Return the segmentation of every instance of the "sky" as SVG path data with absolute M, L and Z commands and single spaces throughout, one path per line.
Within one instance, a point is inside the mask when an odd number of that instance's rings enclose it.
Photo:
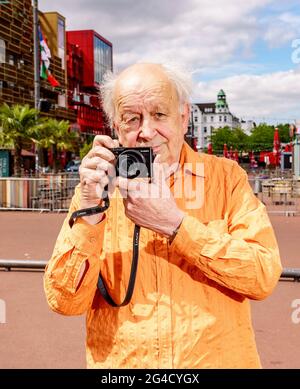
M 56 11 L 65 17 L 67 30 L 92 29 L 113 43 L 113 56 L 114 70 L 118 72 L 127 66 L 136 62 L 148 61 L 152 62 L 171 61 L 192 73 L 193 81 L 193 91 L 192 102 L 202 103 L 215 102 L 218 91 L 222 88 L 226 94 L 230 110 L 235 115 L 241 119 L 274 124 L 293 122 L 300 118 L 300 0 L 183 0 L 39 0 L 39 9 L 44 12 L 49 11 Z

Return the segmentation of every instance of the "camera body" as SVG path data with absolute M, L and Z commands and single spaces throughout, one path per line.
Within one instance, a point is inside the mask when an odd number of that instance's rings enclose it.
M 116 148 L 110 149 L 116 157 L 116 176 L 119 176 L 132 179 L 137 177 L 144 178 L 152 178 L 153 174 L 152 167 L 154 157 L 152 147 L 136 147 L 132 148 L 122 147 L 118 147 Z

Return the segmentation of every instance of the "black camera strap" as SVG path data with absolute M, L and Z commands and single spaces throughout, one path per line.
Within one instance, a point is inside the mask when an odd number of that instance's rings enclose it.
M 108 197 L 102 200 L 104 200 L 104 205 L 102 206 L 96 206 L 94 207 L 81 209 L 74 212 L 72 214 L 69 220 L 69 225 L 71 229 L 73 225 L 77 218 L 85 216 L 90 216 L 98 213 L 102 213 L 107 209 L 108 209 L 110 203 Z
M 101 294 L 108 304 L 114 307 L 121 307 L 126 305 L 130 302 L 133 292 L 135 284 L 136 275 L 138 263 L 139 249 L 139 244 L 140 226 L 135 225 L 133 240 L 133 251 L 131 269 L 129 281 L 126 294 L 124 299 L 122 303 L 118 304 L 114 301 L 110 295 L 100 274 L 98 280 L 98 288 Z
M 122 303 L 118 304 L 113 300 L 108 291 L 102 278 L 101 273 L 99 275 L 98 282 L 97 286 L 101 294 L 108 304 L 114 307 L 119 307 L 127 305 L 130 301 L 132 296 L 135 284 L 136 274 L 137 270 L 139 250 L 139 246 L 140 226 L 135 225 L 133 239 L 133 249 L 132 262 L 130 276 L 127 291 L 124 299 Z M 85 216 L 93 215 L 99 213 L 103 213 L 109 207 L 110 203 L 108 195 L 108 185 L 104 189 L 105 196 L 103 197 L 104 205 L 88 208 L 78 210 L 73 212 L 69 220 L 69 225 L 71 229 L 77 218 Z

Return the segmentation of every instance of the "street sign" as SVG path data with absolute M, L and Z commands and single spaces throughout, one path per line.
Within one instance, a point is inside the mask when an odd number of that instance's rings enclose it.
M 9 177 L 9 151 L 7 150 L 0 150 L 0 177 Z

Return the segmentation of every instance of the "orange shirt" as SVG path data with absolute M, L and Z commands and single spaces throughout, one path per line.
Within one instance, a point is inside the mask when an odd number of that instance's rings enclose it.
M 121 303 L 125 295 L 131 267 L 134 224 L 125 216 L 121 195 L 116 190 L 104 220 L 97 225 L 90 225 L 80 218 L 70 230 L 68 220 L 72 212 L 79 208 L 81 190 L 77 187 L 68 215 L 61 230 L 51 259 L 45 272 L 44 285 L 48 303 L 54 311 L 67 315 L 77 315 L 87 313 L 87 334 L 86 343 L 88 368 L 253 368 L 260 367 L 251 321 L 249 299 L 263 299 L 271 293 L 279 278 L 282 270 L 276 239 L 264 206 L 253 194 L 245 172 L 233 161 L 209 155 L 195 153 L 184 143 L 180 161 L 184 181 L 190 180 L 201 200 L 193 201 L 189 192 L 176 199 L 177 204 L 186 214 L 175 238 L 171 244 L 163 236 L 141 227 L 139 257 L 135 288 L 131 302 L 123 308 L 113 308 L 106 303 L 96 288 L 100 270 L 114 300 Z M 80 285 L 76 290 L 76 283 L 80 269 L 84 261 L 88 261 L 89 267 Z M 170 184 L 173 191 L 178 183 L 175 178 Z

